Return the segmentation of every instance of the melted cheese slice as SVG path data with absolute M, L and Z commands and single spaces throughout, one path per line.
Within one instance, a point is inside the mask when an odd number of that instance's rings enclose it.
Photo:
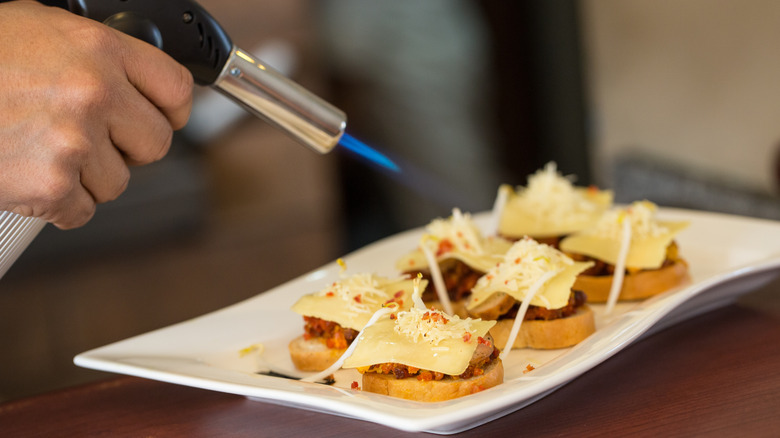
M 660 268 L 666 257 L 666 250 L 677 234 L 686 228 L 690 223 L 683 222 L 658 221 L 654 219 L 654 214 L 657 208 L 654 204 L 647 201 L 639 201 L 626 208 L 616 209 L 605 214 L 593 228 L 572 235 L 562 240 L 560 244 L 561 249 L 566 252 L 586 255 L 613 265 L 617 264 L 621 242 L 621 231 L 623 220 L 631 220 L 631 237 L 630 246 L 626 260 L 626 267 L 637 269 L 655 269 Z
M 370 274 L 357 274 L 332 284 L 328 287 L 318 292 L 301 297 L 293 306 L 292 310 L 303 316 L 315 317 L 328 321 L 336 322 L 343 327 L 361 331 L 373 314 L 386 303 L 391 300 L 399 304 L 400 309 L 412 307 L 413 280 L 404 279 L 390 279 Z
M 613 192 L 574 186 L 570 179 L 564 177 L 557 172 L 555 164 L 551 162 L 528 178 L 527 188 L 519 187 L 516 192 L 508 185 L 501 186 L 499 190 L 506 192 L 507 200 L 502 210 L 498 225 L 499 234 L 516 238 L 522 237 L 526 235 L 539 238 L 566 235 L 592 226 L 606 210 L 610 208 L 613 198 Z
M 461 319 L 457 316 L 450 316 L 437 311 L 413 308 L 405 312 L 399 312 L 395 320 L 388 316 L 365 328 L 357 340 L 357 345 L 351 356 L 344 363 L 343 368 L 360 368 L 382 363 L 396 363 L 451 375 L 459 375 L 465 371 L 477 347 L 479 338 L 484 337 L 496 322 L 476 319 Z M 439 322 L 433 326 L 421 322 L 426 313 L 442 315 L 447 319 L 446 323 Z
M 480 278 L 473 289 L 467 308 L 472 309 L 496 293 L 507 293 L 519 302 L 524 301 L 532 286 L 549 272 L 557 272 L 553 277 L 546 281 L 533 297 L 530 304 L 551 309 L 562 308 L 568 304 L 572 286 L 578 274 L 594 264 L 590 262 L 575 262 L 561 252 L 547 245 L 539 243 L 527 237 L 515 243 L 507 253 L 503 261 Z
M 485 238 L 474 223 L 469 214 L 462 214 L 456 208 L 449 219 L 435 219 L 426 228 L 427 233 L 423 238 L 421 245 L 433 245 L 432 251 L 436 256 L 438 263 L 450 259 L 459 260 L 478 272 L 485 272 L 501 260 L 505 252 L 511 247 L 512 243 L 502 238 L 492 237 Z M 396 261 L 396 268 L 402 272 L 416 271 L 428 269 L 428 262 L 423 252 L 418 248 Z M 439 251 L 444 248 L 448 250 Z

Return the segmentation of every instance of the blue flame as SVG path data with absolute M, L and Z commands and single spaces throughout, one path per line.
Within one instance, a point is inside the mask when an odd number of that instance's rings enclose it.
M 344 132 L 339 144 L 358 158 L 362 159 L 381 170 L 385 170 L 384 175 L 397 184 L 407 188 L 427 200 L 443 206 L 459 206 L 468 205 L 471 200 L 465 195 L 465 191 L 456 189 L 448 182 L 435 176 L 429 169 L 420 166 L 413 162 L 406 160 L 401 156 L 394 158 L 399 164 L 371 147 Z
M 342 136 L 339 142 L 341 146 L 355 154 L 387 169 L 396 172 L 400 172 L 399 166 L 386 156 L 371 147 L 349 135 L 346 131 Z

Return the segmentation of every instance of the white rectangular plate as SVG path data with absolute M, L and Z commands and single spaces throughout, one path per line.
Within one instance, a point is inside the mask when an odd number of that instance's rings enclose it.
M 353 381 L 361 382 L 359 374 L 353 370 L 338 371 L 333 387 L 256 374 L 267 369 L 286 374 L 302 376 L 294 368 L 288 356 L 287 343 L 302 333 L 302 318 L 289 309 L 300 296 L 319 290 L 338 278 L 339 268 L 335 262 L 250 299 L 198 318 L 76 355 L 75 363 L 83 367 L 242 395 L 268 402 L 356 418 L 403 430 L 449 434 L 472 428 L 530 404 L 609 358 L 643 335 L 725 304 L 780 275 L 780 223 L 734 216 L 674 209 L 660 209 L 662 219 L 691 221 L 691 226 L 677 238 L 682 254 L 690 264 L 693 285 L 640 302 L 620 303 L 611 317 L 603 316 L 603 305 L 593 305 L 597 320 L 597 332 L 574 348 L 551 351 L 525 349 L 512 351 L 505 363 L 505 382 L 497 387 L 455 400 L 433 403 L 413 402 L 350 389 Z M 416 246 L 424 230 L 416 229 L 379 241 L 345 257 L 349 273 L 371 272 L 394 277 L 394 261 Z M 485 228 L 490 221 L 487 213 L 474 217 Z M 260 347 L 247 354 L 241 351 L 253 346 Z M 536 369 L 523 374 L 529 364 Z

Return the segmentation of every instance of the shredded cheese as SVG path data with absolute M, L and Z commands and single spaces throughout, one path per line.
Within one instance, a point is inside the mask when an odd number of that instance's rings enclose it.
M 454 314 L 452 305 L 441 271 L 433 253 L 427 245 L 423 243 L 420 247 L 428 263 L 430 273 L 438 299 L 445 311 L 450 314 Z
M 500 230 L 502 234 L 514 236 L 530 235 L 536 237 L 556 236 L 571 233 L 591 225 L 612 203 L 612 193 L 608 191 L 600 191 L 594 188 L 575 187 L 572 176 L 565 177 L 559 173 L 554 162 L 550 162 L 543 168 L 528 177 L 527 187 L 518 187 L 516 192 L 506 194 L 508 199 L 503 209 Z M 500 197 L 503 191 L 499 191 Z
M 426 227 L 426 232 L 421 238 L 418 248 L 412 251 L 397 261 L 396 267 L 403 272 L 428 269 L 445 260 L 455 259 L 480 272 L 484 272 L 497 262 L 511 245 L 511 241 L 498 237 L 485 237 L 467 212 L 463 214 L 457 207 L 453 212 L 452 216 L 446 219 L 438 218 L 429 223 Z
M 501 185 L 498 190 L 491 213 L 491 225 L 490 229 L 494 231 L 495 234 L 499 234 L 501 218 L 503 214 L 506 204 L 513 189 L 507 185 Z
M 418 273 L 417 277 L 413 280 L 412 301 L 414 305 L 414 308 L 422 309 L 426 308 L 425 304 L 422 299 L 422 290 L 421 286 L 422 282 L 422 274 Z
M 381 363 L 391 362 L 451 375 L 460 375 L 467 367 L 480 340 L 496 322 L 468 318 L 462 319 L 457 316 L 431 309 L 427 309 L 421 299 L 420 277 L 414 280 L 415 286 L 412 295 L 413 307 L 407 311 L 386 312 L 364 328 L 353 343 L 354 349 L 344 361 L 344 368 L 360 368 Z
M 469 333 L 473 336 L 475 332 L 471 324 L 471 319 L 461 319 L 456 315 L 449 316 L 443 312 L 432 309 L 428 310 L 422 310 L 415 307 L 397 314 L 396 324 L 394 329 L 396 333 L 406 336 L 411 341 L 416 343 L 423 342 L 427 342 L 433 345 L 438 345 L 442 341 L 448 339 L 463 339 L 465 333 Z
M 506 343 L 499 357 L 502 361 L 505 360 L 512 348 L 519 333 L 525 315 L 532 300 L 543 286 L 548 281 L 562 271 L 560 268 L 556 270 L 546 272 L 534 282 L 534 284 L 529 287 L 515 318 Z
M 316 292 L 302 296 L 293 306 L 292 310 L 303 316 L 314 317 L 337 323 L 343 327 L 358 330 L 362 329 L 373 313 L 387 303 L 395 302 L 402 308 L 407 308 L 411 306 L 412 281 L 405 278 L 388 278 L 370 273 L 363 273 L 347 276 L 344 271 L 346 266 L 342 261 L 338 261 L 342 268 L 341 279 Z
M 446 339 L 463 339 L 465 333 L 469 333 L 469 339 L 475 332 L 469 319 L 463 320 L 449 312 L 443 312 L 433 309 L 427 309 L 421 298 L 422 293 L 420 288 L 421 274 L 414 281 L 414 287 L 412 295 L 414 306 L 406 311 L 399 312 L 396 316 L 395 332 L 405 336 L 414 343 L 425 341 L 435 345 Z
M 391 298 L 391 294 L 386 290 L 380 288 L 388 283 L 400 281 L 398 280 L 391 280 L 368 273 L 362 273 L 350 276 L 334 283 L 330 286 L 319 291 L 316 295 L 322 297 L 330 297 L 341 300 L 346 308 L 351 312 L 355 314 L 365 314 L 372 313 L 380 306 Z
M 669 229 L 663 225 L 654 220 L 654 216 L 657 210 L 657 206 L 649 201 L 638 201 L 633 203 L 628 207 L 613 210 L 605 213 L 592 230 L 586 230 L 583 234 L 596 236 L 601 238 L 618 240 L 622 239 L 624 224 L 627 222 L 630 227 L 632 236 L 638 239 L 655 238 L 663 235 L 669 233 Z
M 496 292 L 506 292 L 511 294 L 521 301 L 528 290 L 551 271 L 562 271 L 566 267 L 574 266 L 575 262 L 563 253 L 548 245 L 539 243 L 527 237 L 514 244 L 504 256 L 504 260 L 480 278 L 473 289 L 474 298 L 475 302 Z M 540 294 L 537 298 L 537 303 L 548 308 L 560 308 L 560 298 L 553 301 L 550 297 Z M 565 290 L 565 298 L 568 302 L 569 292 Z
M 426 227 L 428 235 L 436 239 L 447 239 L 452 243 L 457 251 L 474 253 L 478 254 L 482 254 L 482 235 L 476 225 L 471 219 L 471 215 L 467 213 L 463 213 L 455 207 L 452 211 L 452 216 L 448 219 L 435 219 Z
M 496 290 L 517 289 L 530 287 L 540 277 L 550 270 L 558 267 L 574 264 L 573 260 L 549 245 L 541 244 L 527 237 L 514 244 L 504 256 L 504 260 L 479 279 L 474 289 L 495 291 Z
M 482 235 L 468 213 L 461 213 L 460 209 L 454 208 L 452 215 L 449 219 L 436 218 L 426 226 L 427 234 L 423 243 L 432 242 L 438 242 L 446 240 L 453 246 L 452 250 L 463 253 L 478 254 L 483 254 Z
M 630 221 L 624 218 L 622 225 L 621 245 L 611 284 L 607 302 L 605 310 L 605 314 L 609 315 L 613 310 L 622 289 L 625 274 L 626 264 L 632 238 L 632 226 Z

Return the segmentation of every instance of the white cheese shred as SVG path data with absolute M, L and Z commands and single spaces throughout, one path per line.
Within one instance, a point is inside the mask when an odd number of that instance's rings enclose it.
M 614 274 L 604 314 L 609 315 L 614 308 L 621 292 L 625 274 L 626 262 L 632 239 L 632 225 L 629 217 L 622 217 L 622 229 L 620 250 L 616 262 Z
M 520 328 L 531 301 L 536 294 L 546 282 L 560 273 L 564 269 L 559 269 L 554 271 L 548 271 L 537 280 L 529 289 L 525 295 L 517 314 L 507 341 L 499 357 L 503 362 L 511 350 L 514 343 L 519 333 Z
M 415 308 L 422 310 L 426 310 L 426 306 L 421 297 L 422 293 L 420 289 L 420 285 L 422 277 L 422 273 L 418 273 L 417 277 L 413 281 L 413 285 L 412 300 Z
M 503 185 L 499 187 L 496 199 L 493 206 L 491 216 L 491 223 L 490 228 L 496 236 L 498 235 L 501 218 L 507 202 L 510 190 L 512 189 L 507 186 Z
M 443 308 L 446 313 L 451 315 L 454 313 L 444 281 L 436 259 L 433 253 L 423 240 L 420 245 L 422 251 L 426 258 L 436 293 Z
M 434 220 L 426 226 L 427 234 L 429 238 L 437 239 L 441 241 L 446 240 L 453 245 L 452 251 L 470 254 L 484 254 L 484 239 L 481 232 L 471 218 L 470 214 L 466 213 L 462 213 L 459 209 L 453 208 L 451 217 L 447 219 L 438 218 Z
M 462 320 L 456 315 L 445 314 L 441 311 L 427 308 L 421 298 L 421 293 L 419 287 L 421 275 L 414 282 L 414 290 L 412 296 L 414 307 L 398 313 L 396 319 L 394 328 L 395 332 L 406 337 L 414 343 L 424 341 L 434 346 L 447 339 L 462 339 L 464 332 L 475 333 L 469 318 Z M 436 351 L 448 351 L 448 347 L 442 347 Z
M 394 312 L 398 310 L 398 306 L 393 303 L 395 305 L 389 305 L 376 311 L 371 318 L 348 348 L 337 361 L 328 368 L 314 375 L 302 379 L 299 381 L 312 383 L 326 378 L 340 369 L 343 365 L 347 358 L 351 356 L 355 349 L 362 335 L 366 328 L 374 324 L 377 320 L 383 316 Z

